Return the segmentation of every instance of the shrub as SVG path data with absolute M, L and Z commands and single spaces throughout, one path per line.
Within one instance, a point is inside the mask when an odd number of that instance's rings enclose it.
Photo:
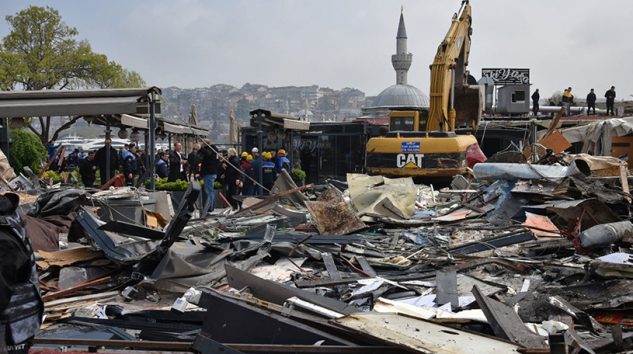
M 47 150 L 43 145 L 39 137 L 25 129 L 12 129 L 10 132 L 10 138 L 11 142 L 10 146 L 9 159 L 11 166 L 15 169 L 17 173 L 23 172 L 23 167 L 28 167 L 36 173 L 40 172 L 41 166 L 41 162 L 47 157 Z
M 298 181 L 303 181 L 306 177 L 306 172 L 299 168 L 293 168 L 291 171 L 291 177 Z

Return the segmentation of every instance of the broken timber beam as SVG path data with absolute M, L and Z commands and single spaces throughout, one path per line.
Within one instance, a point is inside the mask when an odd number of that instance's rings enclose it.
M 472 290 L 477 302 L 483 311 L 496 336 L 507 339 L 514 343 L 522 346 L 528 349 L 548 349 L 549 347 L 546 342 L 546 338 L 538 335 L 529 330 L 520 318 L 511 307 L 488 297 L 482 293 L 476 284 Z

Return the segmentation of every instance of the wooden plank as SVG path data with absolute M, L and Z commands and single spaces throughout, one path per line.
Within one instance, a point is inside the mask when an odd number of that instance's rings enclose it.
M 623 192 L 627 194 L 627 195 L 631 193 L 630 192 L 628 181 L 628 169 L 626 165 L 625 164 L 621 164 L 619 170 L 620 176 L 620 180 L 622 187 Z M 628 196 L 626 196 L 625 199 L 629 203 L 631 203 L 631 198 Z
M 452 309 L 459 309 L 459 296 L 457 288 L 457 275 L 455 269 L 447 269 L 445 270 L 441 270 L 436 273 L 436 279 L 437 295 L 435 301 L 440 306 L 450 302 Z
M 42 297 L 43 302 L 49 301 L 61 298 L 67 295 L 72 294 L 78 291 L 88 288 L 109 283 L 112 279 L 109 275 L 104 277 L 100 278 L 81 283 L 73 287 L 66 289 L 61 290 L 56 292 L 48 293 Z
M 51 301 L 45 303 L 45 308 L 75 302 L 87 300 L 92 300 L 104 298 L 111 297 L 119 295 L 119 291 L 111 291 L 109 292 L 101 293 L 82 296 L 75 297 L 56 300 Z
M 472 288 L 472 292 L 486 317 L 495 334 L 500 337 L 507 339 L 514 343 L 522 346 L 528 349 L 544 349 L 549 347 L 546 342 L 547 338 L 538 335 L 530 331 L 511 307 L 485 296 L 476 285 Z
M 329 278 L 333 280 L 341 280 L 342 278 L 341 274 L 340 273 L 336 267 L 334 260 L 331 254 L 329 253 L 321 253 Z
M 355 258 L 360 266 L 361 266 L 361 269 L 371 277 L 375 277 L 378 275 L 377 274 L 373 268 L 368 262 L 366 258 L 362 256 L 357 256 Z

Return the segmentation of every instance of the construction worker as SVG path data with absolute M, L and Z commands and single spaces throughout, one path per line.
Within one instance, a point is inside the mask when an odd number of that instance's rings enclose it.
M 573 88 L 569 87 L 563 92 L 562 100 L 563 106 L 565 110 L 565 115 L 570 117 L 571 113 L 571 104 L 573 103 L 573 99 L 574 97 L 572 93 L 572 89 Z
M 286 156 L 286 151 L 283 149 L 279 149 L 277 153 L 278 158 L 276 162 L 276 173 L 280 175 L 281 171 L 285 169 L 289 174 L 291 170 L 291 164 L 289 160 Z
M 261 174 L 261 170 L 263 162 L 262 156 L 261 156 L 257 147 L 255 147 L 251 150 L 253 158 L 251 162 L 251 165 L 253 169 L 253 178 L 256 182 L 260 183 Z M 255 185 L 253 190 L 254 195 L 262 195 L 260 186 Z
M 267 151 L 262 153 L 263 160 L 262 165 L 262 183 L 265 189 L 264 191 L 264 195 L 268 195 L 269 193 L 268 191 L 273 187 L 275 176 L 275 165 L 272 159 L 272 153 Z
M 253 158 L 248 152 L 245 151 L 240 154 L 241 159 L 240 164 L 241 162 L 241 167 L 246 176 L 244 177 L 243 182 L 242 195 L 247 196 L 253 195 L 253 188 L 254 184 L 252 179 L 254 175 L 253 166 L 252 168 L 251 162 Z

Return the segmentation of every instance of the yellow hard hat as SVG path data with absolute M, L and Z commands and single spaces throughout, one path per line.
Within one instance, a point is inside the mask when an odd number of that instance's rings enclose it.
M 279 149 L 278 152 L 279 155 L 284 155 L 284 156 L 286 155 L 286 151 L 283 149 Z
M 252 161 L 253 160 L 253 156 L 251 154 L 247 154 L 246 160 L 248 161 Z
M 262 155 L 264 159 L 268 160 L 272 158 L 272 154 L 269 152 L 267 151 L 262 154 Z
M 243 158 L 247 157 L 249 154 L 245 151 L 243 152 L 242 152 L 240 156 Z

